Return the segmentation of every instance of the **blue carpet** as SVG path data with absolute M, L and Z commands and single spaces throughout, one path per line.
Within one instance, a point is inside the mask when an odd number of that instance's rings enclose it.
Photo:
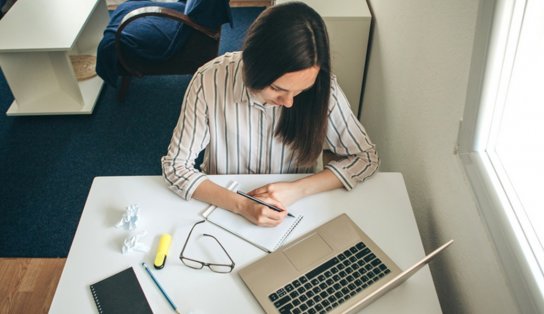
M 191 76 L 158 76 L 133 79 L 124 103 L 117 103 L 117 90 L 107 85 L 103 88 L 92 115 L 62 116 L 6 117 L 5 113 L 13 101 L 13 95 L 0 71 L 0 216 L 0 257 L 66 257 L 68 252 L 94 176 L 157 175 L 161 174 L 160 157 L 164 155 L 180 111 L 180 104 Z M 233 8 L 234 27 L 227 26 L 223 28 L 219 53 L 240 50 L 246 29 L 263 8 Z

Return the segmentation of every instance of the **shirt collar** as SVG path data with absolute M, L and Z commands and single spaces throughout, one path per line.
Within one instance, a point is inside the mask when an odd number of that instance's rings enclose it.
M 249 103 L 249 105 L 262 110 L 268 110 L 273 109 L 278 106 L 267 104 L 262 98 L 259 94 L 255 92 L 250 89 L 244 84 L 242 86 L 241 92 L 238 98 L 240 103 Z M 241 53 L 239 53 L 240 63 L 240 71 L 242 71 L 243 66 L 243 62 L 241 59 Z
M 273 110 L 277 108 L 279 106 L 269 104 L 265 102 L 259 94 L 255 92 L 248 88 L 244 85 L 244 89 L 243 93 L 242 102 L 249 102 L 249 105 L 264 111 L 265 110 Z

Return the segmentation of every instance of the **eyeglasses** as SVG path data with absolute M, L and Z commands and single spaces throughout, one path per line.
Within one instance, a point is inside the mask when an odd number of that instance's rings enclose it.
M 231 262 L 230 264 L 208 263 L 190 258 L 183 256 L 185 249 L 193 231 L 196 226 L 200 224 L 205 222 L 205 219 L 194 224 L 191 229 L 184 244 L 181 252 L 179 257 L 183 264 L 194 269 L 201 269 L 205 266 L 209 268 L 211 271 L 219 273 L 230 273 L 233 269 L 235 265 L 234 261 L 232 259 L 218 239 L 213 236 L 209 234 L 201 234 L 204 236 L 209 237 L 215 240 L 223 250 Z

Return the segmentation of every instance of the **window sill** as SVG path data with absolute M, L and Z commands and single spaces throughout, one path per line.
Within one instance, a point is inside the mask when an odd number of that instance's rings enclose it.
M 515 298 L 522 313 L 544 313 L 544 276 L 529 247 L 522 230 L 518 223 L 514 213 L 511 209 L 505 207 L 506 197 L 502 197 L 496 193 L 496 187 L 500 185 L 497 178 L 493 177 L 491 164 L 485 154 L 474 152 L 459 154 L 469 182 L 472 186 L 479 211 L 488 229 L 509 286 Z

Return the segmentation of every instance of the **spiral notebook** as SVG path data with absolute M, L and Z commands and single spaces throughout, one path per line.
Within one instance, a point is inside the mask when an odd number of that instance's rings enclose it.
M 280 225 L 273 227 L 261 227 L 253 224 L 241 216 L 231 212 L 222 208 L 215 207 L 211 212 L 207 211 L 204 215 L 206 220 L 241 238 L 246 241 L 267 252 L 272 252 L 278 249 L 286 240 L 293 230 L 299 223 L 303 217 L 302 215 L 295 215 L 295 217 L 286 217 Z
M 91 292 L 99 313 L 104 314 L 112 313 L 149 314 L 153 313 L 143 291 L 132 267 L 131 267 L 104 279 L 94 284 L 90 285 Z

